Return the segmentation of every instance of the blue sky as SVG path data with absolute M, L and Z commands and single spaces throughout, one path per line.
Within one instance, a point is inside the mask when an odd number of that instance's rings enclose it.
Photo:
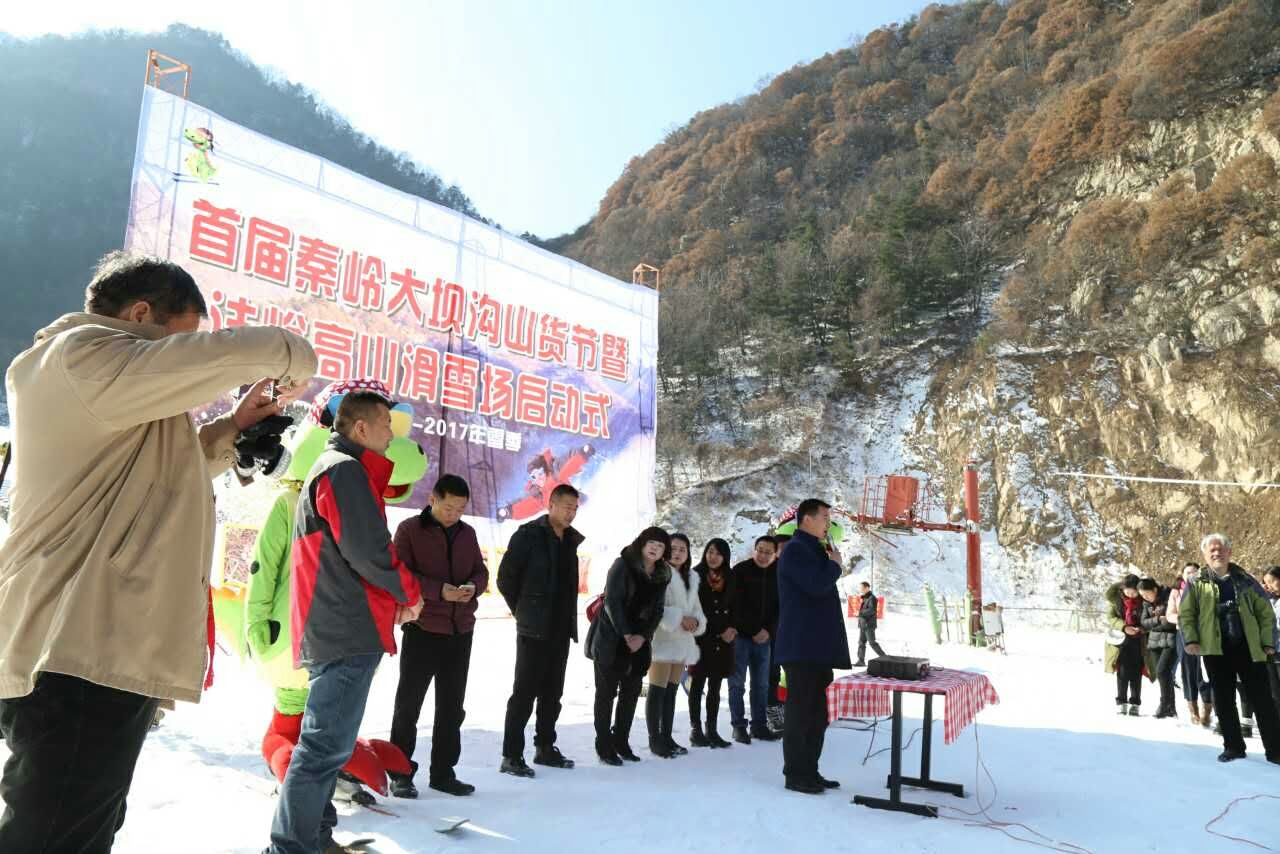
M 140 0 L 126 3 L 76 2 L 10 4 L 0 21 L 0 29 L 22 36 L 110 27 L 155 31 L 177 21 L 220 32 L 251 59 L 313 89 L 358 128 L 389 147 L 406 152 L 464 190 L 482 213 L 511 231 L 553 236 L 585 223 L 630 158 L 643 153 L 700 110 L 752 93 L 760 79 L 849 45 L 852 38 L 916 13 L 929 4 L 923 0 L 825 0 L 772 2 L 620 2 L 473 0 L 453 2 L 226 2 L 194 4 Z M 195 68 L 191 96 L 197 102 L 206 81 Z

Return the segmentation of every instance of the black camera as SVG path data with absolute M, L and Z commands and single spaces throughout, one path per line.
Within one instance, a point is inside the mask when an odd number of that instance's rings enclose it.
M 1244 633 L 1237 601 L 1233 599 L 1225 602 L 1219 602 L 1217 606 L 1217 614 L 1223 622 L 1226 638 L 1234 643 L 1243 640 Z
M 244 430 L 235 441 L 237 474 L 244 478 L 250 478 L 257 471 L 272 479 L 278 479 L 283 476 L 292 459 L 282 441 L 283 432 L 294 424 L 290 417 L 282 415 L 272 415 Z

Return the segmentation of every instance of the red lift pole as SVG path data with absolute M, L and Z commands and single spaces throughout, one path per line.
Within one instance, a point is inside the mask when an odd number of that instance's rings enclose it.
M 969 603 L 969 636 L 975 644 L 983 635 L 980 513 L 977 462 L 971 460 L 964 466 L 964 523 L 939 520 L 940 510 L 937 498 L 925 484 L 923 488 L 916 477 L 901 475 L 869 475 L 864 478 L 864 491 L 859 512 L 852 512 L 839 508 L 832 508 L 834 513 L 847 519 L 871 536 L 892 545 L 888 539 L 877 534 L 876 529 L 885 533 L 919 531 L 964 533 L 966 537 L 966 586 Z M 793 520 L 796 507 L 783 512 L 777 525 Z
M 966 521 L 967 557 L 967 584 L 970 597 L 970 636 L 976 638 L 982 631 L 982 580 L 979 523 L 979 501 L 977 467 L 973 460 L 966 464 L 964 472 L 964 486 Z

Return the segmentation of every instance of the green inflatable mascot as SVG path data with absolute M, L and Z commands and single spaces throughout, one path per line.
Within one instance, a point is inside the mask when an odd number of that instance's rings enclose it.
M 306 420 L 296 430 L 289 443 L 292 459 L 282 481 L 283 487 L 266 516 L 256 540 L 241 621 L 229 614 L 223 632 L 234 638 L 239 653 L 248 655 L 275 691 L 274 715 L 262 743 L 262 756 L 278 780 L 282 783 L 299 736 L 308 693 L 308 673 L 294 666 L 290 621 L 290 579 L 294 516 L 301 487 L 327 444 L 339 403 L 347 392 L 359 389 L 373 390 L 391 399 L 390 392 L 377 380 L 348 380 L 329 384 L 318 396 Z M 385 498 L 387 505 L 407 502 L 415 485 L 427 472 L 427 459 L 421 447 L 408 438 L 413 412 L 406 404 L 395 404 L 392 411 L 393 440 L 386 454 L 395 465 Z M 410 773 L 408 761 L 398 749 L 386 741 L 360 739 L 342 777 L 349 783 L 359 781 L 385 796 L 387 792 L 386 771 Z M 356 802 L 371 803 L 373 798 L 358 789 L 346 793 Z M 241 633 L 234 630 L 236 621 L 244 627 Z

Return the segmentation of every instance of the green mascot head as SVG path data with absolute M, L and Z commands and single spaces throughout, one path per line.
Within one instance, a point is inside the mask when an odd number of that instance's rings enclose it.
M 296 428 L 290 444 L 292 459 L 285 478 L 304 482 L 326 446 L 342 398 L 350 391 L 367 390 L 382 394 L 390 403 L 393 399 L 385 385 L 375 379 L 335 381 L 324 388 L 317 397 L 306 420 Z M 386 455 L 395 465 L 384 499 L 389 504 L 402 504 L 410 498 L 415 484 L 426 475 L 427 459 L 422 447 L 408 438 L 412 425 L 412 407 L 403 403 L 391 403 L 393 438 Z
M 797 528 L 796 512 L 798 507 L 792 507 L 782 514 L 774 531 L 775 535 L 793 536 Z M 843 526 L 833 518 L 829 524 L 828 535 L 833 546 L 837 547 L 841 544 L 845 532 Z

